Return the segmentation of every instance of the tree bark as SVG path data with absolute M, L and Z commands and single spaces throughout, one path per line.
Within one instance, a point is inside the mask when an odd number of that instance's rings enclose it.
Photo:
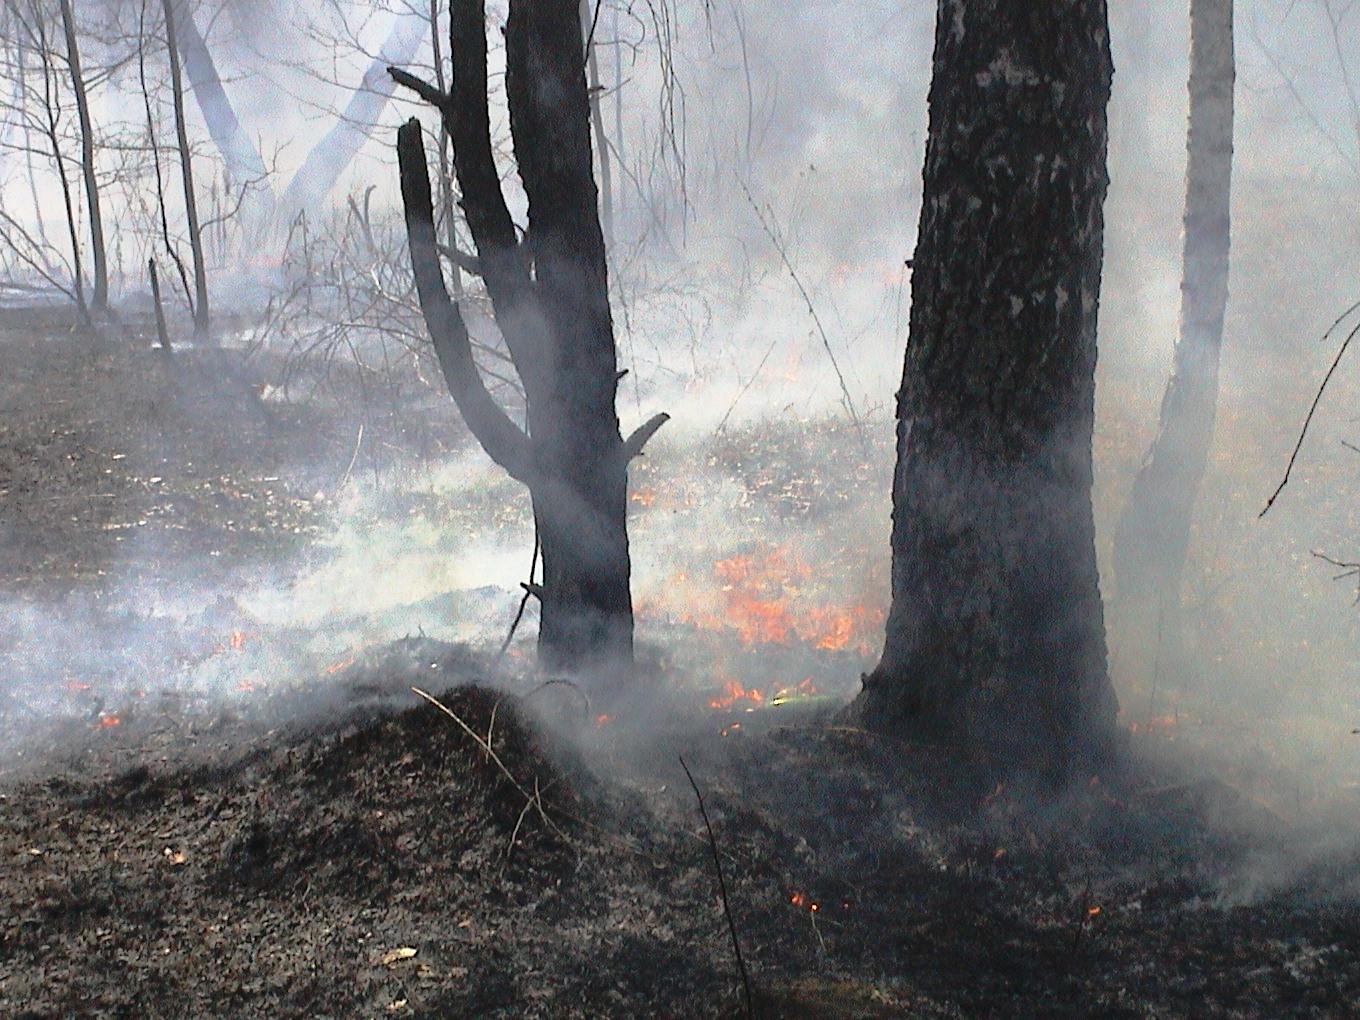
M 71 0 L 60 0 L 60 7 L 73 92 L 81 135 L 81 163 L 90 223 L 91 245 L 91 258 L 93 278 L 90 308 L 97 313 L 106 311 L 108 306 L 108 270 L 99 189 L 95 166 L 95 146 L 87 92 L 79 54 L 79 48 Z
M 1215 421 L 1219 366 L 1228 291 L 1233 118 L 1234 61 L 1232 0 L 1193 0 L 1191 7 L 1191 51 L 1181 321 L 1172 374 L 1161 405 L 1159 432 L 1144 460 L 1117 531 L 1114 562 L 1120 612 L 1134 642 L 1146 645 L 1152 628 L 1174 649 L 1178 646 L 1180 593 L 1195 504 L 1207 464 Z
M 506 88 L 515 158 L 528 200 L 528 227 L 522 242 L 507 208 L 491 146 L 487 98 L 485 12 L 480 0 L 459 0 L 450 11 L 450 47 L 455 73 L 449 94 L 394 68 L 393 77 L 439 108 L 453 146 L 454 166 L 479 269 L 526 395 L 528 430 L 522 432 L 491 399 L 472 359 L 462 320 L 446 291 L 437 257 L 428 174 L 418 124 L 412 120 L 399 134 L 398 146 L 411 251 L 422 306 L 447 382 L 470 428 L 493 459 L 530 488 L 543 559 L 543 582 L 532 589 L 540 600 L 539 657 L 550 667 L 578 668 L 603 661 L 631 664 L 633 632 L 626 511 L 627 463 L 666 418 L 658 415 L 624 442 L 615 409 L 618 373 L 609 302 L 605 250 L 593 173 L 583 40 L 577 0 L 513 0 L 506 26 Z
M 929 736 L 960 745 L 997 768 L 1035 770 L 1057 781 L 1098 762 L 1113 748 L 1117 704 L 1108 676 L 1091 507 L 1093 398 L 1106 172 L 1106 109 L 1111 77 L 1106 10 L 1103 0 L 1065 0 L 1020 4 L 1005 0 L 939 0 L 923 198 L 914 268 L 910 330 L 898 407 L 898 445 L 893 487 L 892 596 L 884 653 L 850 712 L 875 731 Z

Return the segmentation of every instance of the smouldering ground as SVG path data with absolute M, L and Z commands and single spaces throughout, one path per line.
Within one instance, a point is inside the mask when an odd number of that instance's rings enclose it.
M 268 356 L 242 364 L 240 386 L 217 387 L 190 355 L 177 369 L 154 359 L 131 335 L 100 345 L 62 327 L 0 338 L 8 371 L 0 385 L 0 515 L 6 592 L 0 835 L 0 1015 L 17 1018 L 243 1016 L 726 1018 L 745 1015 L 706 836 L 678 759 L 682 753 L 705 792 L 758 1012 L 763 1017 L 1333 1018 L 1360 1015 L 1356 845 L 1341 750 L 1323 779 L 1294 770 L 1266 719 L 1226 746 L 1227 709 L 1206 720 L 1215 685 L 1178 679 L 1125 699 L 1134 733 L 1128 766 L 1048 803 L 1015 784 L 978 784 L 940 747 L 883 744 L 828 715 L 872 654 L 883 601 L 889 428 L 862 437 L 836 421 L 782 421 L 731 429 L 692 447 L 659 439 L 633 486 L 645 681 L 617 701 L 588 687 L 543 686 L 522 663 L 419 636 L 423 619 L 499 635 L 514 607 L 515 557 L 493 558 L 524 525 L 519 497 L 489 478 L 464 491 L 449 482 L 464 445 L 451 417 L 375 415 L 342 400 L 276 405 L 254 419 L 248 386 L 273 370 Z M 409 692 L 496 680 L 500 689 L 459 689 L 442 700 L 497 751 L 503 769 L 456 723 Z M 485 568 L 506 571 L 507 581 L 443 590 Z M 383 588 L 396 577 L 414 601 L 404 604 Z M 436 566 L 473 548 L 476 563 Z

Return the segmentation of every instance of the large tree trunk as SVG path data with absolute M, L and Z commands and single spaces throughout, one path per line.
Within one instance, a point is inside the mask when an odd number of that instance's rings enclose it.
M 1130 500 L 1117 530 L 1114 561 L 1121 622 L 1135 648 L 1165 644 L 1178 648 L 1180 592 L 1195 503 L 1206 468 L 1215 421 L 1219 365 L 1228 289 L 1233 118 L 1234 61 L 1232 0 L 1193 0 L 1191 7 L 1191 62 L 1180 336 L 1175 348 L 1173 373 L 1162 401 L 1159 431 L 1134 482 Z
M 81 135 L 81 163 L 90 223 L 93 286 L 90 308 L 96 312 L 106 311 L 108 306 L 108 269 L 98 182 L 95 165 L 95 145 L 87 91 L 80 59 L 78 42 L 71 0 L 60 0 L 60 7 L 73 92 Z
M 851 711 L 874 730 L 930 736 L 965 746 L 996 767 L 1036 769 L 1056 780 L 1097 762 L 1113 745 L 1117 705 L 1108 677 L 1091 508 L 1093 399 L 1106 173 L 1106 110 L 1111 74 L 1104 0 L 1059 0 L 1019 4 L 1009 0 L 941 0 L 938 12 L 922 209 L 914 267 L 910 332 L 898 405 L 898 456 L 893 485 L 892 597 L 883 656 Z
M 506 86 L 515 156 L 528 200 L 528 230 L 522 243 L 506 205 L 491 147 L 487 102 L 485 13 L 479 0 L 455 0 L 450 19 L 451 54 L 456 72 L 450 94 L 394 69 L 393 77 L 439 108 L 453 143 L 455 169 L 476 257 L 462 260 L 480 271 L 528 401 L 528 431 L 521 431 L 490 396 L 474 364 L 462 316 L 447 294 L 437 256 L 429 180 L 418 122 L 412 121 L 399 133 L 398 148 L 410 245 L 421 303 L 448 385 L 469 427 L 493 459 L 530 488 L 543 557 L 543 584 L 532 586 L 541 603 L 539 655 L 548 666 L 577 668 L 603 661 L 631 663 L 633 634 L 626 513 L 627 464 L 666 417 L 656 416 L 624 442 L 615 409 L 618 374 L 608 295 L 605 252 L 593 175 L 583 42 L 577 0 L 513 0 L 506 28 Z

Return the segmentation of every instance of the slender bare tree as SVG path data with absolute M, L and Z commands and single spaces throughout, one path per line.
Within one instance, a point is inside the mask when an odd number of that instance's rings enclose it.
M 1215 423 L 1219 368 L 1228 291 L 1235 62 L 1232 0 L 1192 0 L 1189 106 L 1180 335 L 1175 346 L 1173 372 L 1162 401 L 1158 433 L 1144 460 L 1116 533 L 1114 564 L 1120 611 L 1139 642 L 1150 647 L 1155 643 L 1178 647 L 1181 589 L 1196 500 L 1207 464 Z
M 209 301 L 206 269 L 194 182 L 192 152 L 189 141 L 185 114 L 184 89 L 178 48 L 176 42 L 175 0 L 162 0 L 177 139 L 183 187 L 188 236 L 192 257 L 195 294 L 193 304 L 194 339 L 196 343 L 207 343 L 211 338 Z

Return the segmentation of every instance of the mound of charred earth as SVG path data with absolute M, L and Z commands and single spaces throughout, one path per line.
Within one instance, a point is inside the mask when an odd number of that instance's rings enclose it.
M 1098 782 L 1039 808 L 1017 789 L 972 790 L 938 749 L 885 743 L 810 715 L 773 729 L 732 731 L 717 717 L 656 704 L 665 723 L 644 738 L 599 731 L 569 746 L 530 711 L 540 700 L 464 685 L 424 701 L 408 688 L 475 675 L 475 662 L 458 648 L 414 643 L 373 655 L 342 685 L 372 697 L 316 700 L 287 727 L 237 724 L 220 743 L 170 726 L 117 729 L 108 748 L 73 752 L 62 771 L 0 790 L 0 1015 L 17 1018 L 128 1017 L 723 1018 L 749 1016 L 703 820 L 677 757 L 683 754 L 703 793 L 751 986 L 750 1013 L 762 1017 L 1349 1017 L 1360 1011 L 1360 916 L 1349 899 L 1324 899 L 1317 884 L 1250 900 L 1233 893 L 1233 875 L 1264 846 L 1214 823 L 1231 793 L 1211 782 Z

